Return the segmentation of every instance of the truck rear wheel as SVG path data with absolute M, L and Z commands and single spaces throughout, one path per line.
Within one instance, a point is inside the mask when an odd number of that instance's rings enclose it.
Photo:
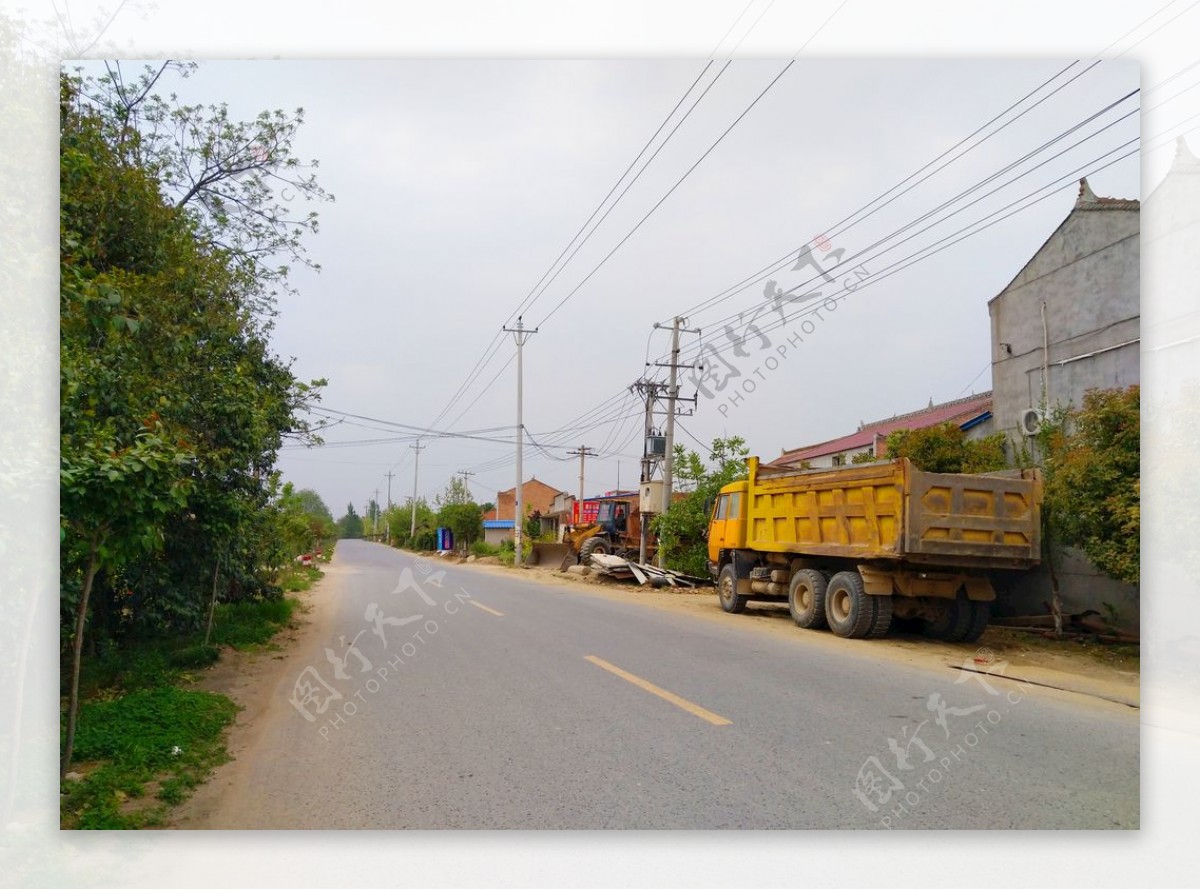
M 872 638 L 881 638 L 887 635 L 891 627 L 893 614 L 893 600 L 891 595 L 869 595 L 868 598 L 874 611 L 874 616 L 871 628 L 867 635 Z
M 955 632 L 962 611 L 957 600 L 942 600 L 930 604 L 931 616 L 922 619 L 924 635 L 937 640 L 948 640 Z
M 823 574 L 813 569 L 801 569 L 794 574 L 790 582 L 788 598 L 789 610 L 795 623 L 802 628 L 819 629 L 827 627 L 826 608 L 825 604 L 828 582 Z
M 738 594 L 737 589 L 738 580 L 734 568 L 731 564 L 722 568 L 718 578 L 717 588 L 720 604 L 724 611 L 733 614 L 742 613 L 745 609 L 748 600 L 746 596 Z
M 990 616 L 990 602 L 968 601 L 965 605 L 969 608 L 970 615 L 966 632 L 962 638 L 962 642 L 974 642 L 982 635 L 988 624 Z
M 972 601 L 961 597 L 951 601 L 944 601 L 944 610 L 935 618 L 925 620 L 925 633 L 932 638 L 949 642 L 973 642 L 981 636 L 986 628 L 990 617 L 990 602 Z
M 835 634 L 847 638 L 862 638 L 870 635 L 875 625 L 878 607 L 873 601 L 884 598 L 866 594 L 862 578 L 858 572 L 845 571 L 835 574 L 828 584 L 825 605 L 828 625 Z M 890 625 L 891 604 L 889 599 L 887 611 L 887 620 Z

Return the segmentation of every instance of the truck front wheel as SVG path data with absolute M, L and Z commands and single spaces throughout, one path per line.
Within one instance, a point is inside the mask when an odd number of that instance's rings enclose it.
M 801 569 L 794 574 L 790 582 L 788 600 L 790 613 L 798 626 L 809 629 L 821 629 L 827 626 L 825 602 L 826 598 L 827 582 L 825 577 L 821 572 L 810 569 Z
M 717 586 L 719 601 L 724 611 L 734 614 L 742 613 L 745 609 L 748 599 L 745 595 L 738 595 L 737 588 L 738 580 L 733 565 L 729 564 L 723 567 L 719 575 Z

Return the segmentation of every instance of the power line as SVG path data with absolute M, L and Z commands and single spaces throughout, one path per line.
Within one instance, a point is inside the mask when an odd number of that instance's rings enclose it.
M 1038 203 L 1071 186 L 1082 171 L 1087 171 L 1086 175 L 1092 175 L 1138 153 L 1138 149 L 1134 148 L 1098 167 L 1089 169 L 1089 164 L 1082 165 L 1074 170 L 977 220 L 895 262 L 858 283 L 853 292 L 857 293 L 863 289 L 949 248 Z M 846 300 L 849 294 L 827 298 L 820 304 L 799 310 L 759 329 L 764 334 L 773 331 L 800 317 L 820 311 L 826 301 L 837 303 Z M 1097 163 L 1109 155 L 1136 143 L 1135 138 L 1113 149 L 1089 163 Z M 738 346 L 734 343 L 720 348 L 712 347 L 713 353 L 720 353 Z M 1047 193 L 1030 201 L 1037 193 L 1048 189 Z M 1027 204 L 1003 213 L 1028 199 Z
M 539 322 L 539 326 L 546 323 L 608 261 L 640 228 L 725 138 L 745 117 L 790 68 L 795 63 L 793 58 L 783 68 L 719 136 L 651 208 L 600 262 Z
M 803 290 L 838 268 L 878 258 L 959 214 L 1026 177 L 1047 164 L 1094 138 L 1118 123 L 1136 114 L 1136 109 L 1109 123 L 981 196 L 974 198 L 972 202 L 944 215 L 911 235 L 871 255 L 871 251 L 887 243 L 914 226 L 969 196 L 996 178 L 1029 159 L 1137 93 L 1136 89 L 1124 96 L 1015 161 L 934 208 L 839 262 L 829 270 L 823 270 L 779 295 L 778 299 L 788 294 Z M 730 314 L 714 322 L 707 322 L 705 326 L 711 328 L 729 324 L 743 314 Z M 709 307 L 730 298 L 732 294 L 717 301 L 709 300 Z
M 882 193 L 852 212 L 825 231 L 826 238 L 834 238 L 858 225 L 916 187 L 950 166 L 1008 127 L 1094 67 L 1096 62 L 993 131 L 908 186 L 903 187 L 941 161 L 1055 81 L 1078 63 L 1073 61 L 930 161 Z M 715 296 L 683 311 L 682 315 L 695 315 L 739 293 L 751 284 L 763 280 L 790 262 L 797 250 L 790 250 L 781 257 L 734 285 L 720 292 Z
M 592 271 L 547 314 L 537 325 L 543 324 L 550 318 L 576 293 L 641 226 L 691 173 L 746 115 L 758 102 L 766 92 L 770 90 L 794 62 L 799 53 L 819 34 L 840 11 L 848 0 L 842 0 L 841 4 L 835 9 L 800 48 L 783 69 L 718 138 L 684 174 L 635 226 L 600 262 Z M 649 165 L 691 113 L 699 102 L 703 98 L 724 72 L 728 66 L 728 60 L 717 74 L 668 135 L 659 146 L 654 153 L 630 183 L 626 187 L 601 218 L 584 239 L 567 260 L 568 263 L 595 231 L 641 174 Z M 679 101 L 645 145 L 642 150 L 610 190 L 608 194 L 584 224 L 580 231 L 584 229 L 616 188 L 644 153 L 686 98 L 692 91 L 708 69 L 710 61 L 685 92 Z M 468 381 L 460 387 L 460 391 L 465 389 L 482 371 L 483 367 L 495 354 L 498 349 L 498 338 L 489 347 L 485 347 L 485 358 L 481 358 L 468 376 Z M 521 303 L 513 314 L 523 311 L 533 305 L 545 291 L 545 286 L 530 302 L 529 295 Z M 580 233 L 578 231 L 575 236 L 543 276 L 543 280 L 558 262 Z M 438 416 L 433 423 L 439 421 L 452 403 L 460 397 L 457 391 L 447 406 Z M 546 288 L 566 266 L 566 262 L 546 285 Z M 746 33 L 748 35 L 767 10 L 765 10 Z M 536 284 L 530 295 L 539 287 Z M 511 322 L 512 313 L 508 318 Z M 480 396 L 476 396 L 476 402 Z M 769 3 L 767 9 L 771 8 Z M 744 9 L 742 15 L 746 14 Z M 742 35 L 744 40 L 746 35 Z M 489 384 L 488 389 L 493 384 Z
M 538 289 L 566 254 L 602 208 L 659 135 L 712 65 L 711 59 L 703 68 L 663 120 L 580 228 L 513 312 L 505 319 L 505 325 L 509 324 L 515 316 L 531 306 L 544 293 L 545 287 L 538 293 Z M 498 350 L 502 337 L 501 333 L 497 333 L 467 377 L 431 424 L 435 424 L 443 418 L 453 404 L 478 377 L 486 363 L 490 362 Z M 650 163 L 675 132 L 703 97 L 703 93 L 700 96 L 659 147 L 621 194 L 612 204 L 604 216 L 579 244 L 575 252 L 582 248 L 594 232 Z M 563 264 L 546 285 L 547 288 L 576 254 L 572 253 L 571 257 Z M 710 88 L 717 78 L 714 79 L 705 92 Z

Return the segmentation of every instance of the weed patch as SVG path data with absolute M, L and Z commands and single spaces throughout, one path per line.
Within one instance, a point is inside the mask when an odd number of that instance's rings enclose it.
M 167 804 L 179 803 L 218 764 L 227 759 L 223 743 L 224 730 L 235 718 L 237 707 L 227 696 L 166 686 L 136 691 L 115 699 L 89 701 L 82 704 L 75 750 L 80 762 L 93 762 L 80 779 L 63 781 L 60 815 L 62 828 L 101 829 L 138 828 L 160 823 Z M 149 782 L 158 782 L 157 798 L 163 804 L 141 805 Z

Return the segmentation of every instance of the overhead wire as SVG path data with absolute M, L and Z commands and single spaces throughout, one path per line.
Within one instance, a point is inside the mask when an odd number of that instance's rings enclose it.
M 857 284 L 853 293 L 857 293 L 870 285 L 875 284 L 964 240 L 977 234 L 1073 185 L 1081 171 L 1091 175 L 1139 153 L 1136 147 L 1099 166 L 1092 166 L 1110 155 L 1136 144 L 1138 140 L 1132 139 L 1026 195 L 916 251 L 864 279 Z M 763 334 L 773 331 L 802 316 L 819 312 L 826 301 L 843 302 L 850 294 L 845 295 L 826 298 L 816 305 L 799 310 L 761 328 Z M 713 348 L 713 352 L 720 353 L 736 347 L 736 342 L 720 348 Z M 1047 191 L 1043 196 L 1032 198 L 1040 191 Z M 1010 209 L 1026 200 L 1030 203 Z
M 971 202 L 935 220 L 927 226 L 871 255 L 871 251 L 883 246 L 914 226 L 971 195 L 1004 173 L 1018 166 L 1136 94 L 1135 90 L 1112 103 L 1000 170 L 986 177 L 925 213 L 848 257 L 843 258 L 834 266 L 822 273 L 817 273 L 786 291 L 783 296 L 805 289 L 836 269 L 878 258 L 970 208 L 981 201 L 999 192 L 1054 160 L 1089 141 L 1137 112 L 1136 108 L 1010 179 L 1003 184 L 975 198 Z M 741 313 L 732 313 L 713 322 L 704 323 L 706 329 L 728 324 L 746 313 L 744 309 Z M 683 350 L 688 355 L 699 354 L 702 344 Z
M 505 326 L 534 303 L 591 237 L 610 212 L 620 201 L 674 134 L 678 128 L 724 71 L 720 72 L 662 142 L 656 151 L 612 204 L 605 214 L 582 240 L 568 259 L 559 266 L 560 262 L 640 160 L 701 80 L 713 63 L 710 59 L 683 94 L 600 202 L 515 310 L 506 318 Z M 503 331 L 499 331 L 493 338 L 466 378 L 431 425 L 435 424 L 447 414 L 455 401 L 461 397 L 495 355 L 503 338 Z M 557 265 L 559 270 L 546 282 Z M 546 286 L 538 290 L 544 281 Z
M 824 232 L 826 238 L 832 239 L 848 231 L 973 151 L 988 140 L 1052 97 L 1065 87 L 1095 67 L 1094 63 L 1005 123 L 910 185 L 911 181 L 941 161 L 1041 91 L 1079 63 L 1071 62 L 934 158 L 882 193 L 844 217 Z M 712 297 L 677 314 L 692 316 L 743 291 L 750 285 L 763 280 L 791 262 L 798 249 L 791 249 L 781 257 Z
M 544 324 L 558 312 L 609 260 L 641 227 L 746 116 L 791 67 L 795 62 L 794 58 L 788 62 L 735 119 L 633 227 L 576 286 L 563 297 L 538 323 L 539 327 Z

